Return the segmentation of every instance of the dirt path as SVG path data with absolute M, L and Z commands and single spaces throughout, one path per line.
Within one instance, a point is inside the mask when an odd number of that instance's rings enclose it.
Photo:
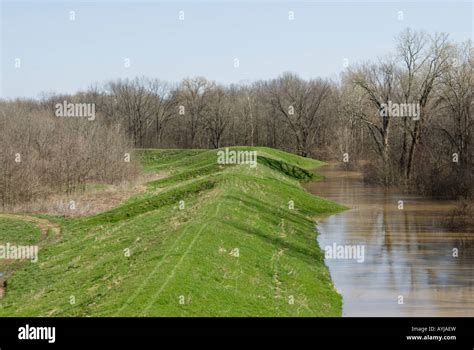
M 33 223 L 37 225 L 41 232 L 41 236 L 39 240 L 36 245 L 40 246 L 43 241 L 47 239 L 50 228 L 53 233 L 54 233 L 55 239 L 59 239 L 60 235 L 60 225 L 52 222 L 46 219 L 36 217 L 27 215 L 15 214 L 0 213 L 0 218 L 4 218 L 25 221 Z M 4 297 L 6 293 L 7 287 L 7 279 L 11 276 L 14 271 L 10 271 L 10 272 L 4 275 L 0 276 L 0 299 Z
M 47 235 L 50 228 L 54 232 L 55 238 L 59 238 L 60 234 L 60 225 L 52 222 L 46 219 L 36 217 L 27 215 L 17 214 L 0 213 L 0 218 L 6 218 L 20 220 L 24 221 L 31 222 L 37 225 L 41 232 L 41 238 L 38 243 L 42 241 L 47 238 Z

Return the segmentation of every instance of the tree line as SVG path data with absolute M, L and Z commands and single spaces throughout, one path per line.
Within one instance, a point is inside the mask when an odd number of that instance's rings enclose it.
M 473 146 L 472 89 L 473 79 L 472 70 L 474 61 L 471 42 L 460 43 L 452 42 L 446 34 L 430 35 L 424 32 L 406 29 L 395 38 L 393 52 L 383 57 L 349 66 L 337 80 L 317 78 L 306 80 L 293 73 L 284 73 L 277 78 L 244 84 L 223 85 L 202 77 L 190 77 L 177 84 L 145 77 L 114 80 L 92 86 L 86 91 L 71 95 L 46 95 L 39 101 L 28 101 L 38 108 L 53 114 L 55 106 L 65 101 L 94 103 L 98 116 L 98 123 L 106 128 L 118 128 L 134 148 L 216 148 L 236 145 L 267 146 L 328 160 L 339 160 L 348 168 L 361 168 L 367 180 L 388 186 L 400 185 L 426 195 L 452 197 L 473 195 Z

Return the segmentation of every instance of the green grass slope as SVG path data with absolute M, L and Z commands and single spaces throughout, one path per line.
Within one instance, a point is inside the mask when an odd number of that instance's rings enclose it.
M 336 203 L 311 195 L 302 189 L 300 182 L 315 178 L 308 169 L 318 166 L 320 162 L 269 148 L 255 147 L 259 157 L 257 167 L 252 168 L 248 165 L 217 165 L 217 150 L 143 150 L 139 152 L 146 172 L 166 171 L 166 178 L 149 183 L 147 191 L 132 198 L 119 207 L 94 216 L 77 219 L 51 219 L 61 224 L 61 237 L 40 250 L 38 263 L 29 263 L 10 277 L 6 297 L 0 300 L 0 316 L 281 316 L 341 316 L 341 298 L 334 288 L 324 261 L 324 256 L 315 239 L 314 217 L 345 209 Z M 231 149 L 250 150 L 243 146 Z M 295 209 L 288 208 L 291 200 Z

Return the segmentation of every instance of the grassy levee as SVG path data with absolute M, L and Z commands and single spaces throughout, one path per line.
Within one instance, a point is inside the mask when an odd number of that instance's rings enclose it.
M 145 170 L 149 172 L 165 171 L 168 177 L 148 183 L 146 192 L 138 194 L 119 207 L 94 216 L 74 219 L 51 218 L 61 225 L 61 237 L 41 248 L 38 263 L 29 263 L 9 277 L 7 294 L 0 302 L 0 316 L 341 316 L 341 298 L 334 288 L 324 261 L 324 256 L 315 239 L 314 217 L 345 209 L 340 205 L 305 192 L 299 183 L 315 177 L 308 169 L 318 166 L 320 162 L 269 148 L 255 147 L 259 155 L 257 168 L 246 165 L 217 165 L 217 150 L 140 150 Z M 231 149 L 250 150 L 246 146 Z M 295 209 L 288 208 L 291 200 Z M 32 227 L 24 227 L 29 233 Z

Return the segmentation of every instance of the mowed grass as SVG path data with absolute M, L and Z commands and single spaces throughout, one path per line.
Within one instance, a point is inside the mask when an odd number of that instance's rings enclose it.
M 30 245 L 34 244 L 39 241 L 41 233 L 39 228 L 36 227 L 34 223 L 28 222 L 7 218 L 0 217 L 0 244 L 3 245 L 8 243 L 16 245 Z
M 268 148 L 233 147 L 237 150 L 258 150 L 258 167 L 252 168 L 248 165 L 217 165 L 217 150 L 143 150 L 138 153 L 147 172 L 166 171 L 168 177 L 148 183 L 148 190 L 130 199 L 121 206 L 104 213 L 80 219 L 52 218 L 61 225 L 61 238 L 40 249 L 38 264 L 30 263 L 10 277 L 6 297 L 0 301 L 0 316 L 341 316 L 341 297 L 335 290 L 324 262 L 324 254 L 317 245 L 314 218 L 345 209 L 340 205 L 305 192 L 299 183 L 314 178 L 309 169 L 319 166 L 320 162 Z M 288 208 L 291 200 L 295 209 Z
M 34 223 L 8 218 L 0 217 L 0 245 L 5 248 L 7 245 L 16 246 L 28 246 L 38 244 L 41 237 L 41 231 Z M 24 267 L 28 262 L 21 260 L 0 259 L 0 281 L 6 278 L 9 278 L 14 271 Z M 2 249 L 1 255 L 6 254 L 6 250 Z

